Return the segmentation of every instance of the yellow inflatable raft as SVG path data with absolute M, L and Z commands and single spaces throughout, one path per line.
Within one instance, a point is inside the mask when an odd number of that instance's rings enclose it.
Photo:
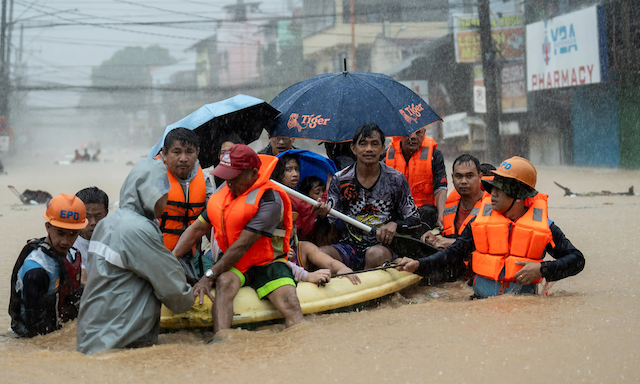
M 359 274 L 362 284 L 354 285 L 346 278 L 335 278 L 323 287 L 319 287 L 313 284 L 304 282 L 298 284 L 297 293 L 304 314 L 318 313 L 342 308 L 376 299 L 399 291 L 418 282 L 422 277 L 405 272 L 399 272 L 393 269 L 366 272 Z M 277 319 L 282 317 L 279 311 L 272 306 L 269 300 L 260 300 L 254 290 L 248 287 L 242 287 L 234 300 L 234 311 L 233 324 L 236 325 L 262 322 Z M 182 314 L 175 314 L 162 305 L 160 327 L 164 329 L 174 329 L 212 327 L 211 308 L 212 302 L 206 297 L 203 305 L 198 305 L 197 298 L 190 311 Z

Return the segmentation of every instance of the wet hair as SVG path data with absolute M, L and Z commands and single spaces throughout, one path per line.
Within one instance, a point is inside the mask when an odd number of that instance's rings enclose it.
M 355 147 L 360 139 L 365 139 L 373 137 L 373 132 L 378 132 L 383 145 L 385 140 L 385 135 L 379 126 L 373 123 L 369 123 L 363 125 L 356 129 L 353 138 L 352 143 Z
M 108 196 L 105 192 L 94 186 L 85 188 L 77 192 L 76 195 L 85 204 L 103 204 L 107 213 L 109 209 L 109 200 Z
M 480 165 L 480 169 L 482 173 L 482 174 L 486 176 L 491 175 L 491 171 L 496 170 L 496 167 L 489 163 L 483 163 Z
M 469 154 L 463 154 L 456 158 L 453 163 L 452 169 L 455 173 L 455 165 L 460 164 L 472 162 L 475 166 L 477 170 L 478 173 L 482 173 L 482 172 L 479 160 L 475 157 Z
M 234 133 L 229 133 L 220 137 L 218 141 L 219 145 L 217 149 L 219 151 L 223 143 L 227 142 L 231 142 L 235 144 L 245 144 L 238 134 Z
M 273 172 L 272 173 L 271 178 L 279 182 L 281 181 L 283 177 L 285 172 L 286 164 L 291 160 L 295 160 L 299 167 L 300 164 L 297 157 L 289 154 L 284 154 L 286 155 L 281 156 Z
M 185 147 L 193 147 L 196 149 L 200 148 L 199 138 L 195 132 L 186 128 L 175 128 L 168 133 L 165 138 L 163 148 L 167 151 L 173 146 L 174 142 L 178 141 Z
M 317 186 L 319 186 L 323 189 L 327 188 L 326 187 L 326 182 L 319 177 L 315 176 L 308 176 L 301 181 L 299 185 L 299 191 L 303 194 L 308 196 L 310 191 Z

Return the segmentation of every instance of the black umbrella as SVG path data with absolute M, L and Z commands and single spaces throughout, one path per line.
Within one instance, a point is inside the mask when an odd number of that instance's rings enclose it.
M 200 152 L 199 159 L 202 169 L 219 163 L 219 156 L 218 152 L 221 144 L 220 140 L 225 136 L 232 133 L 237 134 L 244 143 L 249 143 L 258 139 L 263 129 L 269 129 L 279 112 L 263 100 L 248 95 L 237 95 L 231 98 L 214 103 L 207 104 L 175 123 L 168 126 L 159 142 L 150 150 L 148 157 L 153 159 L 163 147 L 166 135 L 172 130 L 180 127 L 194 130 L 200 140 Z

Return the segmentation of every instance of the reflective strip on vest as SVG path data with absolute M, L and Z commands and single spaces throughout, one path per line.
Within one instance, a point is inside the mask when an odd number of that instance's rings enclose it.
M 401 137 L 394 137 L 387 151 L 385 163 L 403 174 L 408 181 L 414 201 L 417 207 L 427 204 L 435 205 L 435 196 L 433 188 L 433 171 L 432 167 L 433 151 L 437 146 L 437 143 L 431 138 L 425 136 L 421 144 L 420 151 L 414 153 L 407 163 L 401 151 Z M 394 156 L 397 152 L 401 156 Z
M 477 215 L 482 204 L 482 199 L 478 200 L 456 233 L 455 230 L 455 224 L 459 203 L 461 198 L 459 194 L 454 194 L 456 195 L 452 198 L 451 194 L 448 198 L 443 213 L 443 225 L 442 234 L 445 236 L 460 235 L 466 227 L 469 222 Z
M 168 200 L 167 206 L 158 220 L 160 229 L 163 233 L 164 242 L 166 247 L 170 250 L 174 249 L 181 234 L 195 221 L 205 208 L 206 192 L 206 185 L 204 175 L 201 167 L 199 167 L 196 175 L 187 187 L 188 201 L 185 201 L 185 195 L 182 186 L 176 177 L 167 169 L 167 172 L 171 187 Z M 195 246 L 192 250 L 195 254 Z
M 283 208 L 283 217 L 285 226 L 283 240 L 283 249 L 286 254 L 289 250 L 289 243 L 291 232 L 293 227 L 291 203 L 287 194 L 279 187 L 272 182 L 269 178 L 278 160 L 275 156 L 259 155 L 262 165 L 258 174 L 258 178 L 248 191 L 239 196 L 234 198 L 227 186 L 223 187 L 218 193 L 211 195 L 207 208 L 207 214 L 214 229 L 214 235 L 223 253 L 239 238 L 247 223 L 254 217 L 258 210 L 260 200 L 265 191 L 270 189 L 279 194 L 282 200 Z M 271 237 L 261 236 L 249 249 L 234 267 L 243 273 L 253 266 L 266 265 L 283 254 L 274 250 Z M 278 237 L 274 232 L 274 237 Z

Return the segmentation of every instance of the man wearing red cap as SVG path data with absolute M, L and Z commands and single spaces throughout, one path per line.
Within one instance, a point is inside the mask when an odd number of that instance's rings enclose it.
M 47 238 L 30 240 L 23 249 L 17 260 L 12 273 L 9 312 L 11 319 L 10 335 L 17 337 L 31 337 L 52 332 L 60 328 L 62 322 L 74 319 L 77 315 L 82 289 L 80 284 L 81 272 L 81 256 L 72 246 L 79 234 L 88 224 L 85 205 L 77 196 L 66 194 L 61 194 L 50 200 L 44 215 Z
M 223 253 L 220 259 L 194 287 L 194 296 L 199 298 L 202 304 L 205 293 L 213 301 L 212 312 L 215 332 L 231 327 L 233 316 L 233 300 L 242 285 L 248 285 L 255 289 L 260 298 L 268 298 L 283 315 L 287 328 L 304 320 L 296 293 L 294 277 L 285 262 L 292 228 L 292 216 L 291 205 L 288 195 L 269 179 L 278 161 L 276 157 L 257 154 L 245 144 L 236 144 L 226 152 L 212 174 L 227 181 L 210 198 L 205 212 L 181 236 L 173 252 L 176 257 L 188 251 L 193 244 L 213 227 L 216 239 Z M 216 296 L 214 301 L 211 290 L 215 282 Z

